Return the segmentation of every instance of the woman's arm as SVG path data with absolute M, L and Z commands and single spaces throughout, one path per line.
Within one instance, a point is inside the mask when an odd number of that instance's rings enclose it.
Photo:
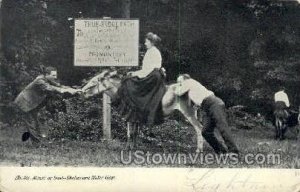
M 159 51 L 156 47 L 152 47 L 154 48 L 149 49 L 146 53 L 144 57 L 143 62 L 142 69 L 131 73 L 134 76 L 142 77 L 146 77 L 149 74 L 156 68 L 161 68 L 162 64 L 162 59 L 161 55 Z

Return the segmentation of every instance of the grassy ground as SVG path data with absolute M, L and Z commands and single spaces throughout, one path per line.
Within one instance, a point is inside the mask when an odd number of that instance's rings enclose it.
M 84 141 L 63 139 L 55 140 L 49 139 L 41 146 L 34 145 L 30 142 L 21 142 L 21 135 L 24 130 L 19 127 L 11 127 L 6 124 L 0 124 L 0 166 L 85 166 L 108 167 L 114 166 L 119 167 L 124 165 L 121 160 L 121 151 L 125 149 L 125 143 L 124 139 L 114 133 L 114 139 L 110 141 L 101 140 L 97 141 Z M 249 167 L 254 168 L 261 167 L 284 168 L 300 168 L 300 144 L 295 135 L 295 128 L 289 130 L 286 135 L 288 137 L 283 141 L 277 141 L 273 139 L 274 132 L 272 126 L 262 126 L 250 127 L 246 129 L 242 126 L 235 125 L 230 127 L 233 135 L 241 151 L 240 159 L 243 159 L 246 154 L 263 154 L 267 155 L 272 153 L 280 155 L 280 162 L 275 164 L 268 162 L 255 161 L 251 164 L 247 164 L 242 160 L 237 163 L 223 163 L 219 164 L 215 162 L 208 164 L 200 161 L 192 162 L 188 159 L 186 162 L 182 159 L 181 163 L 170 164 L 162 163 L 157 164 L 153 163 L 148 164 L 147 162 L 139 164 L 133 163 L 125 166 L 146 166 L 150 167 L 157 166 L 168 167 L 172 166 L 177 167 L 185 167 L 189 166 L 198 167 Z M 137 149 L 152 154 L 174 154 L 178 153 L 195 156 L 195 151 L 196 139 L 193 128 L 184 122 L 179 123 L 174 120 L 168 120 L 160 126 L 153 127 L 150 134 L 144 132 L 140 135 Z M 213 154 L 212 149 L 205 142 L 203 155 Z M 128 150 L 123 157 L 128 157 Z M 125 129 L 119 132 L 125 132 Z

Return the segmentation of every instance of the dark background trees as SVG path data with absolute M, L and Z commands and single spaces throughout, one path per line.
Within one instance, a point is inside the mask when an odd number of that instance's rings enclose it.
M 187 73 L 214 91 L 230 106 L 239 104 L 246 105 L 251 112 L 270 113 L 273 95 L 282 85 L 286 87 L 292 104 L 295 108 L 299 105 L 300 73 L 299 55 L 300 31 L 300 14 L 298 1 L 277 1 L 265 0 L 261 1 L 251 0 L 246 1 L 230 0 L 222 1 L 212 0 L 202 1 L 192 0 L 188 1 L 178 0 L 132 0 L 127 2 L 130 7 L 130 18 L 140 18 L 140 37 L 151 31 L 160 35 L 163 40 L 160 47 L 163 55 L 163 65 L 167 69 L 168 81 L 174 81 L 176 76 L 180 73 Z M 89 72 L 99 69 L 94 68 L 82 68 L 73 66 L 73 19 L 78 17 L 89 18 L 100 18 L 106 16 L 114 18 L 124 17 L 128 12 L 122 0 L 64 0 L 27 0 L 23 1 L 15 0 L 2 0 L 1 17 L 2 21 L 1 32 L 1 99 L 2 106 L 6 105 L 12 101 L 19 91 L 35 77 L 41 70 L 41 66 L 56 66 L 59 71 L 59 77 L 63 83 L 71 85 L 81 85 L 81 81 L 89 76 Z M 142 46 L 143 38 L 139 38 Z

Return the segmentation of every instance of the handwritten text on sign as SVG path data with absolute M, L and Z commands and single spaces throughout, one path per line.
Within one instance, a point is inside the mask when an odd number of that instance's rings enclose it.
M 75 29 L 74 33 L 75 37 L 74 48 L 74 65 L 77 66 L 138 66 L 138 52 L 139 30 L 139 20 L 112 20 L 108 19 L 102 20 L 87 20 L 79 19 L 75 21 Z

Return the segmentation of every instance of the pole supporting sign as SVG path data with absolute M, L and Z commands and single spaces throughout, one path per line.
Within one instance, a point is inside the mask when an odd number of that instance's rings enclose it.
M 138 66 L 139 40 L 139 19 L 75 19 L 74 34 L 74 66 Z

